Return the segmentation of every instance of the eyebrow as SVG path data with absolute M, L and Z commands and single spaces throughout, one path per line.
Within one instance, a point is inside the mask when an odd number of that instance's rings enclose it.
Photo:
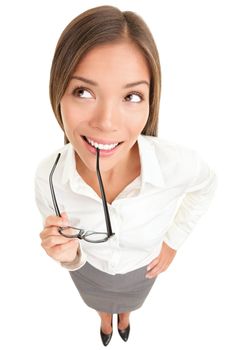
M 72 81 L 72 79 L 79 80 L 94 86 L 98 86 L 98 83 L 92 80 L 79 76 L 72 76 L 71 79 Z M 137 85 L 146 84 L 149 88 L 150 86 L 150 85 L 148 81 L 144 80 L 139 80 L 141 81 L 137 81 L 135 82 L 129 83 L 123 86 L 123 88 L 129 88 L 133 87 Z

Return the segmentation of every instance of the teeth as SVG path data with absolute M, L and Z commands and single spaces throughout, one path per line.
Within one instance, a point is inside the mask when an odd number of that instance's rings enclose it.
M 112 144 L 108 144 L 102 145 L 104 144 L 99 144 L 95 142 L 90 139 L 87 138 L 87 139 L 90 144 L 96 148 L 98 148 L 104 150 L 110 150 L 114 148 L 118 145 L 118 143 Z

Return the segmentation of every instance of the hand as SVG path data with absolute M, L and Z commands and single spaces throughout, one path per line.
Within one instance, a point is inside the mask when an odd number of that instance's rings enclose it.
M 148 273 L 146 275 L 147 278 L 153 278 L 157 276 L 160 273 L 165 271 L 171 263 L 174 258 L 176 254 L 176 250 L 175 250 L 170 247 L 164 242 L 163 243 L 162 248 L 158 257 L 151 261 L 147 268 Z
M 50 216 L 46 218 L 44 230 L 40 233 L 40 237 L 42 241 L 41 245 L 49 256 L 56 260 L 60 262 L 72 262 L 76 258 L 77 252 L 79 245 L 79 240 L 74 238 L 70 239 L 63 236 L 58 232 L 58 227 L 68 226 L 68 219 L 66 213 L 61 213 L 62 217 L 54 216 Z

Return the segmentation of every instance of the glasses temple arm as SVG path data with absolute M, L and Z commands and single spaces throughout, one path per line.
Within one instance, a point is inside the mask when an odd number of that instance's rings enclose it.
M 97 148 L 97 158 L 96 167 L 97 175 L 101 192 L 102 200 L 104 209 L 105 219 L 106 223 L 107 231 L 110 236 L 113 235 L 111 225 L 108 209 L 106 199 L 104 188 L 100 172 L 99 167 L 99 148 Z
M 97 147 L 97 160 L 96 165 L 97 175 L 101 192 L 102 199 L 104 210 L 107 231 L 110 236 L 113 235 L 112 230 L 109 214 L 106 199 L 104 188 L 99 168 L 99 150 Z M 57 216 L 61 217 L 61 215 L 57 202 L 54 189 L 52 178 L 53 178 L 53 174 L 57 165 L 58 162 L 61 155 L 61 153 L 59 153 L 51 170 L 49 177 L 49 181 L 51 194 L 55 212 Z
M 58 162 L 61 155 L 61 153 L 59 153 L 56 159 L 49 176 L 49 181 L 51 194 L 54 207 L 55 212 L 57 216 L 61 217 L 61 215 L 57 202 L 53 185 L 52 177 Z

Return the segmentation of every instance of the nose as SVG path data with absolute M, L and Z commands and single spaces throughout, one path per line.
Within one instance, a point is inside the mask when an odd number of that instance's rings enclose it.
M 104 102 L 102 101 L 99 106 L 95 109 L 93 117 L 90 119 L 89 124 L 91 128 L 98 129 L 105 132 L 111 132 L 119 130 L 120 126 L 120 112 L 117 108 L 116 104 L 110 101 Z

